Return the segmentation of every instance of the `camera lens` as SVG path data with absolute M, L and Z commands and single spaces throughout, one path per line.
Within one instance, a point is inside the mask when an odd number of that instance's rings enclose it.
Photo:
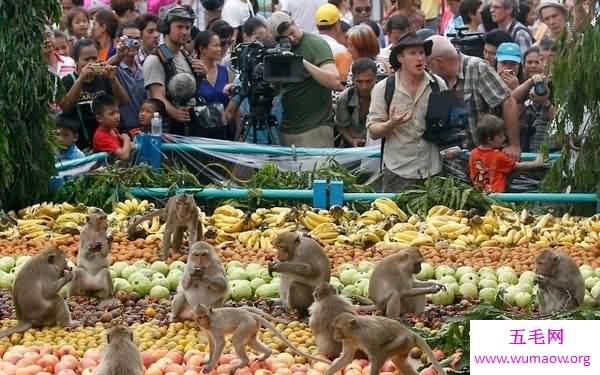
M 534 92 L 536 96 L 546 96 L 548 93 L 548 91 L 546 86 L 544 82 L 543 81 L 541 82 L 536 82 L 534 85 Z

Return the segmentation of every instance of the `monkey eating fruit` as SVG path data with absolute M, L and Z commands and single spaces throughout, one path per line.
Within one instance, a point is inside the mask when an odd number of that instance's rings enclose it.
M 540 252 L 536 258 L 536 267 L 538 290 L 537 297 L 541 312 L 544 314 L 550 314 L 555 312 L 571 310 L 576 308 L 582 304 L 585 296 L 585 283 L 579 269 L 573 259 L 567 254 L 563 252 L 554 253 L 548 250 Z
M 280 272 L 280 297 L 288 311 L 295 309 L 301 314 L 305 315 L 313 301 L 313 292 L 316 286 L 324 282 L 329 282 L 330 276 L 330 266 L 329 259 L 321 246 L 314 239 L 303 237 L 298 232 L 285 232 L 277 236 L 273 242 L 273 246 L 277 251 L 278 262 L 269 263 L 269 273 Z
M 111 243 L 112 239 L 107 235 L 108 223 L 106 214 L 101 211 L 97 211 L 90 214 L 85 225 L 81 230 L 79 248 L 77 259 L 78 264 L 69 287 L 69 296 L 84 296 L 91 297 L 95 295 L 105 300 L 113 297 L 113 286 L 112 279 L 109 268 L 112 261 L 111 256 Z
M 70 311 L 65 301 L 59 294 L 60 289 L 71 280 L 72 274 L 67 264 L 66 258 L 63 252 L 56 248 L 50 248 L 33 257 L 24 264 L 21 270 L 17 273 L 12 294 L 18 325 L 0 332 L 0 338 L 9 336 L 15 333 L 23 332 L 30 328 L 38 328 L 58 325 L 68 328 L 78 326 L 79 322 L 71 320 Z
M 324 375 L 333 375 L 351 363 L 357 350 L 361 350 L 367 354 L 370 362 L 370 375 L 378 375 L 386 360 L 391 359 L 402 375 L 419 375 L 407 361 L 410 350 L 415 346 L 419 347 L 425 352 L 439 375 L 447 375 L 437 360 L 431 349 L 424 339 L 404 326 L 401 322 L 389 318 L 378 316 L 358 316 L 352 313 L 344 312 L 337 317 L 334 322 L 334 339 L 342 342 L 342 353 L 327 370 Z
M 223 305 L 229 289 L 223 266 L 213 247 L 206 242 L 196 242 L 191 247 L 189 252 L 186 266 L 176 293 L 173 299 L 170 318 L 172 320 L 189 320 L 193 318 L 192 313 L 192 307 L 201 304 L 212 307 L 219 307 Z
M 280 339 L 294 352 L 311 360 L 330 363 L 330 361 L 315 357 L 301 351 L 297 348 L 271 323 L 260 315 L 247 309 L 226 307 L 220 308 L 209 308 L 204 305 L 197 305 L 194 309 L 194 316 L 199 325 L 204 329 L 208 336 L 210 355 L 208 364 L 203 369 L 204 374 L 210 372 L 216 365 L 225 345 L 225 334 L 232 334 L 232 345 L 241 362 L 230 369 L 230 374 L 234 374 L 237 369 L 247 366 L 249 361 L 245 348 L 249 346 L 257 352 L 264 353 L 260 360 L 266 360 L 272 353 L 271 349 L 261 342 L 258 337 L 260 327 L 265 327 Z
M 401 249 L 396 253 L 388 256 L 379 262 L 375 267 L 371 276 L 369 286 L 369 297 L 384 315 L 391 318 L 399 318 L 408 313 L 423 313 L 426 303 L 426 294 L 432 294 L 446 288 L 442 285 L 434 282 L 422 282 L 415 280 L 413 275 L 419 273 L 424 259 L 420 251 L 413 247 L 406 247 Z
M 188 231 L 188 243 L 190 248 L 196 241 L 203 239 L 203 230 L 202 223 L 199 218 L 198 210 L 193 194 L 182 194 L 169 198 L 166 207 L 152 212 L 142 216 L 134 221 L 128 228 L 128 234 L 131 238 L 135 234 L 137 226 L 141 223 L 154 217 L 159 215 L 165 219 L 166 225 L 161 246 L 161 259 L 164 260 L 170 256 L 171 248 L 173 244 L 176 251 L 180 252 L 183 239 L 184 232 Z

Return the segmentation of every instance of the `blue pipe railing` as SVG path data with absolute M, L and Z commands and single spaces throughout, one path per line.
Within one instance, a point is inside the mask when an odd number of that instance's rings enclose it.
M 108 161 L 109 154 L 105 152 L 100 152 L 86 156 L 82 158 L 60 162 L 55 163 L 55 167 L 57 171 L 62 171 L 75 168 L 88 163 L 98 161 L 102 161 L 105 163 Z

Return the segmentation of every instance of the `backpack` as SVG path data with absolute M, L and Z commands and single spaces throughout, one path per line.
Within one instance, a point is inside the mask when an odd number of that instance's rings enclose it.
M 443 149 L 462 144 L 466 135 L 466 131 L 469 123 L 469 113 L 463 99 L 456 96 L 455 92 L 450 90 L 441 91 L 437 79 L 433 76 L 430 82 L 430 87 L 432 91 L 429 98 L 426 117 L 426 128 L 423 134 L 423 139 L 438 146 Z M 386 83 L 384 96 L 388 113 L 395 89 L 395 74 L 387 78 Z M 380 172 L 383 172 L 383 161 L 385 138 L 382 138 L 380 156 Z
M 535 39 L 529 28 L 528 28 L 516 20 L 513 20 L 513 21 L 508 30 L 507 31 L 510 35 L 513 41 L 515 41 L 516 34 L 520 31 L 524 30 L 529 34 L 532 41 L 532 44 L 535 43 Z

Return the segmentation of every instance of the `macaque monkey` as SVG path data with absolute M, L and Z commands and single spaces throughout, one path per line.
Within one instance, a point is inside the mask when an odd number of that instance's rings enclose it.
M 103 352 L 102 359 L 98 367 L 94 372 L 95 375 L 143 375 L 143 365 L 140 353 L 134 342 L 133 332 L 127 327 L 122 325 L 118 325 L 111 328 L 106 335 L 107 345 Z
M 0 332 L 0 338 L 25 331 L 30 328 L 38 328 L 58 325 L 68 328 L 78 326 L 80 322 L 71 320 L 70 311 L 65 301 L 59 294 L 60 289 L 68 283 L 72 277 L 64 252 L 56 248 L 50 248 L 33 257 L 24 264 L 21 270 L 17 273 L 12 294 L 18 325 Z
M 171 320 L 189 320 L 193 319 L 193 307 L 202 304 L 211 307 L 220 307 L 224 304 L 229 288 L 222 264 L 213 247 L 209 244 L 205 242 L 196 242 L 191 247 L 188 256 L 187 263 L 175 296 L 172 303 L 172 311 L 170 316 Z
M 87 219 L 87 222 L 81 230 L 79 247 L 77 259 L 78 264 L 76 269 L 73 273 L 73 278 L 70 284 L 69 291 L 69 296 L 85 296 L 92 297 L 95 293 L 101 299 L 110 299 L 113 295 L 113 284 L 109 268 L 112 261 L 111 254 L 111 239 L 107 234 L 108 227 L 106 214 L 101 211 L 97 211 L 90 214 Z
M 193 194 L 182 194 L 169 198 L 166 207 L 152 212 L 142 216 L 134 221 L 128 228 L 128 233 L 131 238 L 134 234 L 137 226 L 141 223 L 154 217 L 159 215 L 166 221 L 166 225 L 161 246 L 161 259 L 164 260 L 170 256 L 171 248 L 173 244 L 176 251 L 180 252 L 184 231 L 188 231 L 188 243 L 190 248 L 196 241 L 203 239 L 203 230 L 202 223 L 199 219 L 197 206 Z
M 341 356 L 334 360 L 333 364 L 327 370 L 324 375 L 333 375 L 351 363 L 357 350 L 362 350 L 367 354 L 370 364 L 370 375 L 378 375 L 386 360 L 391 359 L 402 375 L 419 375 L 407 361 L 408 354 L 414 346 L 420 347 L 427 355 L 439 375 L 447 375 L 435 357 L 431 349 L 424 339 L 407 328 L 400 321 L 380 316 L 358 316 L 352 313 L 344 312 L 337 317 L 334 322 L 334 333 L 333 338 L 341 342 L 343 347 Z
M 575 309 L 583 303 L 585 292 L 585 286 L 583 278 L 577 265 L 569 255 L 563 252 L 554 253 L 548 250 L 544 250 L 536 258 L 536 267 L 538 290 L 537 296 L 540 309 L 543 314 L 550 314 L 554 312 L 570 310 Z
M 330 361 L 314 357 L 301 351 L 292 344 L 284 335 L 280 333 L 274 325 L 260 315 L 246 309 L 225 307 L 214 309 L 201 304 L 196 306 L 193 311 L 195 319 L 207 334 L 209 341 L 210 358 L 203 370 L 204 374 L 210 372 L 216 365 L 225 345 L 225 334 L 232 334 L 232 343 L 235 351 L 241 361 L 238 365 L 234 366 L 230 369 L 230 374 L 234 374 L 237 369 L 247 366 L 249 361 L 245 348 L 249 346 L 257 352 L 262 353 L 261 361 L 266 360 L 272 353 L 271 349 L 259 340 L 258 334 L 261 327 L 267 328 L 296 353 L 314 361 L 330 363 Z
M 406 247 L 396 253 L 386 257 L 375 266 L 369 284 L 369 297 L 384 315 L 391 318 L 398 318 L 407 313 L 415 313 L 419 314 L 424 312 L 426 301 L 425 295 L 435 293 L 445 288 L 442 284 L 431 282 L 421 282 L 414 279 L 413 275 L 419 273 L 424 259 L 419 250 L 414 247 Z
M 335 287 L 328 283 L 321 283 L 315 289 L 313 293 L 314 301 L 309 310 L 310 314 L 309 325 L 320 353 L 329 358 L 335 358 L 340 355 L 342 348 L 342 343 L 333 339 L 333 324 L 336 317 L 345 312 L 354 314 L 357 310 L 346 297 L 337 294 Z
M 280 292 L 280 297 L 288 311 L 295 309 L 301 314 L 306 315 L 310 306 L 313 302 L 313 292 L 316 286 L 324 282 L 329 282 L 330 276 L 330 266 L 329 259 L 320 244 L 309 237 L 303 237 L 297 232 L 286 232 L 279 235 L 273 242 L 273 246 L 278 252 L 278 262 L 269 264 L 269 273 L 276 272 L 281 273 Z

